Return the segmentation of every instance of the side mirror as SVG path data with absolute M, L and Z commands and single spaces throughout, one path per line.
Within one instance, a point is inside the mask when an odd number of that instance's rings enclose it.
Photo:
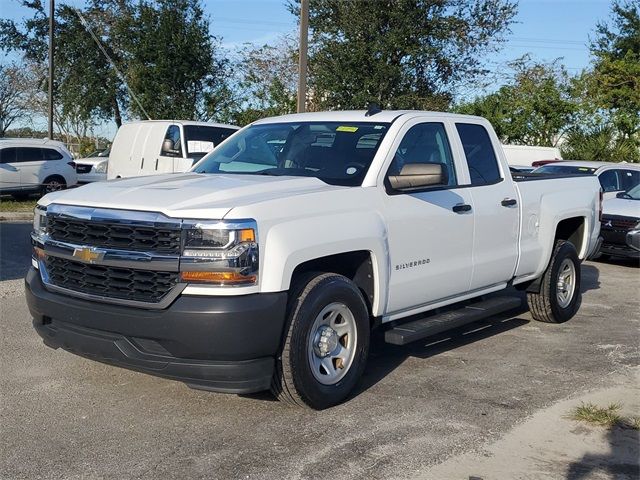
M 628 194 L 626 192 L 622 191 L 623 192 L 619 192 L 616 194 L 616 198 L 622 198 L 620 199 L 628 198 Z
M 399 175 L 391 175 L 387 178 L 392 188 L 398 190 L 408 190 L 421 188 L 431 186 L 446 185 L 448 182 L 447 170 L 443 168 L 443 164 L 437 163 L 422 163 L 420 164 L 407 164 L 403 166 Z

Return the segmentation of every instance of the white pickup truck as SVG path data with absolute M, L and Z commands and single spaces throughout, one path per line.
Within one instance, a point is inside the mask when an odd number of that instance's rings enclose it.
M 33 235 L 33 265 L 26 279 L 27 298 L 35 328 L 47 345 L 118 366 L 185 382 L 192 387 L 221 392 L 246 393 L 270 389 L 281 399 L 320 410 L 346 400 L 366 366 L 371 328 L 382 328 L 387 342 L 401 345 L 519 305 L 509 296 L 470 300 L 514 285 L 526 290 L 533 318 L 547 322 L 565 322 L 580 308 L 580 262 L 597 248 L 601 208 L 600 187 L 595 176 L 512 176 L 492 127 L 484 118 L 431 112 L 370 110 L 300 114 L 259 120 L 230 137 L 194 166 L 191 172 L 111 181 L 45 196 L 37 205 Z

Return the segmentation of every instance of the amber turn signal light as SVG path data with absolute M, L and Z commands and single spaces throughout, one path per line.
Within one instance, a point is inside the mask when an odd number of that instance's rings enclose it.
M 237 272 L 223 271 L 225 272 L 196 271 L 186 271 L 180 273 L 181 280 L 186 282 L 211 283 L 222 285 L 245 284 L 253 284 L 256 280 L 256 276 L 254 275 L 245 276 Z

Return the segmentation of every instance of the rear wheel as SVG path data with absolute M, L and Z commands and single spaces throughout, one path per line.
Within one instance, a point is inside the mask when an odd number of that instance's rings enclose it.
M 571 242 L 560 240 L 556 244 L 549 265 L 542 278 L 539 293 L 528 293 L 527 298 L 531 313 L 535 320 L 551 323 L 562 323 L 573 317 L 579 308 L 581 302 L 580 279 L 580 262 L 575 248 Z
M 289 309 L 288 327 L 281 353 L 276 360 L 276 367 L 271 390 L 280 400 L 297 405 L 320 409 L 331 407 L 346 399 L 357 383 L 365 367 L 369 346 L 369 316 L 365 302 L 356 285 L 344 276 L 331 273 L 309 274 L 294 284 Z
M 46 194 L 65 189 L 66 187 L 66 182 L 62 177 L 58 176 L 53 176 L 45 179 L 42 186 L 41 191 L 42 195 L 46 195 Z

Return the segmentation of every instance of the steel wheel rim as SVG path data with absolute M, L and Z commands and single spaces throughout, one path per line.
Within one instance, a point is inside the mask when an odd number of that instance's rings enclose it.
M 564 259 L 559 267 L 556 293 L 558 302 L 561 308 L 566 308 L 571 302 L 575 293 L 576 283 L 576 271 L 574 263 L 569 259 Z
M 328 305 L 317 315 L 310 331 L 308 342 L 308 360 L 314 378 L 323 385 L 334 385 L 344 378 L 352 366 L 355 355 L 357 343 L 357 329 L 354 315 L 348 307 L 341 303 L 336 302 Z

